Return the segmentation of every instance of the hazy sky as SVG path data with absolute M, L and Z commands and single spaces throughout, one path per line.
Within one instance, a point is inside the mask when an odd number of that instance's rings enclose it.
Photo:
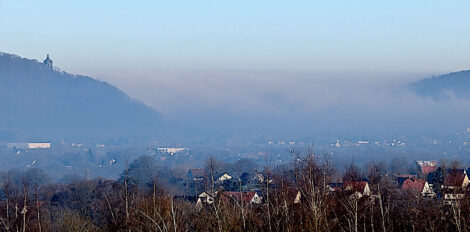
M 46 53 L 50 53 L 56 65 L 67 71 L 78 73 L 109 75 L 122 72 L 146 72 L 150 70 L 265 70 L 365 72 L 444 72 L 468 68 L 470 61 L 470 1 L 376 1 L 301 1 L 249 0 L 225 1 L 179 0 L 165 1 L 100 1 L 92 0 L 70 1 L 55 0 L 14 1 L 0 0 L 0 50 L 42 60 Z

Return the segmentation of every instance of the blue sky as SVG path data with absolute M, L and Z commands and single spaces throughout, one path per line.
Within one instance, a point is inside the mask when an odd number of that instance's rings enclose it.
M 438 73 L 470 68 L 470 1 L 300 1 L 251 0 L 223 1 L 176 0 L 167 1 L 12 1 L 0 0 L 0 50 L 30 58 L 42 59 L 49 52 L 57 65 L 67 71 L 106 75 L 123 72 L 129 73 L 150 70 L 264 70 L 342 72 L 383 72 Z

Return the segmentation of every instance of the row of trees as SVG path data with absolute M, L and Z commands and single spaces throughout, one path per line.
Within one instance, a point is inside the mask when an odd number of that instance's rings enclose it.
M 297 154 L 289 168 L 273 168 L 267 165 L 262 172 L 265 179 L 261 185 L 259 191 L 263 198 L 263 204 L 248 204 L 243 201 L 234 200 L 228 201 L 220 197 L 220 190 L 216 184 L 214 173 L 217 161 L 209 159 L 207 165 L 206 191 L 210 192 L 219 190 L 213 203 L 197 209 L 191 198 L 169 194 L 159 181 L 159 175 L 166 175 L 159 171 L 144 179 L 135 178 L 140 171 L 159 168 L 151 166 L 135 166 L 138 162 L 131 163 L 118 180 L 97 179 L 76 181 L 68 184 L 60 184 L 52 183 L 45 172 L 38 169 L 30 169 L 26 171 L 14 170 L 1 174 L 0 227 L 2 231 L 246 231 L 433 231 L 468 231 L 470 221 L 470 205 L 466 198 L 455 204 L 447 205 L 437 198 L 431 199 L 423 198 L 419 193 L 403 191 L 394 187 L 393 181 L 381 173 L 380 165 L 371 162 L 364 171 L 355 167 L 344 174 L 346 178 L 356 178 L 357 173 L 366 173 L 374 195 L 360 197 L 345 191 L 331 192 L 328 184 L 337 173 L 329 155 Z M 294 199 L 300 191 L 301 196 L 300 203 Z

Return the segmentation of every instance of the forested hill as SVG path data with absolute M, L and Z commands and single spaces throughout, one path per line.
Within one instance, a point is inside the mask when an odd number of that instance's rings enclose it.
M 153 136 L 161 131 L 162 117 L 157 111 L 131 98 L 115 87 L 107 83 L 84 76 L 70 74 L 50 68 L 44 64 L 35 60 L 25 59 L 18 56 L 0 52 L 0 141 L 9 141 L 63 139 L 98 139 L 127 138 Z
M 470 99 L 470 69 L 465 71 L 456 72 L 426 79 L 410 84 L 410 87 L 419 95 L 427 97 L 431 97 L 436 100 L 444 100 L 448 99 L 452 96 L 455 95 L 456 98 Z

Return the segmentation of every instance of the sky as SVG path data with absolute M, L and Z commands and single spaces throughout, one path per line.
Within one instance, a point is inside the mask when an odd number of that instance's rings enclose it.
M 14 1 L 0 0 L 0 51 L 42 61 L 48 52 L 57 67 L 71 73 L 87 75 L 106 81 L 165 114 L 177 117 L 207 118 L 206 123 L 214 119 L 207 116 L 222 112 L 219 118 L 238 117 L 235 121 L 240 122 L 247 115 L 263 120 L 265 116 L 274 118 L 273 122 L 312 118 L 323 114 L 325 124 L 337 122 L 329 120 L 332 113 L 346 117 L 353 111 L 356 118 L 350 124 L 364 116 L 364 108 L 373 111 L 369 117 L 379 117 L 384 114 L 395 116 L 396 111 L 417 117 L 438 114 L 436 104 L 450 110 L 467 108 L 468 102 L 459 102 L 454 105 L 435 103 L 399 90 L 410 82 L 436 75 L 470 68 L 470 1 L 437 1 L 427 0 L 405 1 L 398 0 L 392 1 L 365 0 L 357 1 L 287 1 L 267 0 L 207 1 L 203 0 L 171 1 L 63 1 L 57 0 L 45 1 Z M 221 125 L 231 124 L 223 119 Z
M 222 1 L 90 1 L 86 0 L 78 1 L 14 1 L 0 0 L 0 50 L 42 60 L 46 53 L 50 53 L 56 65 L 67 71 L 109 75 L 124 71 L 179 70 L 253 70 L 369 72 L 445 72 L 466 68 L 470 60 L 469 1 L 463 1 L 301 1 L 252 0 Z

